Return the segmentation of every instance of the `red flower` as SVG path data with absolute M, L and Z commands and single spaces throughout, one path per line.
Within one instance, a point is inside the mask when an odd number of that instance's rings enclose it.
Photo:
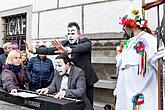
M 136 21 L 132 19 L 125 21 L 124 25 L 127 27 L 133 28 L 137 26 Z
M 123 17 L 121 20 L 123 26 L 125 24 L 126 20 L 127 19 Z
M 138 42 L 137 43 L 134 47 L 136 50 L 136 52 L 141 54 L 142 56 L 145 50 L 145 46 L 142 41 L 140 41 Z
M 147 28 L 148 27 L 148 23 L 145 21 L 144 25 L 143 23 L 143 28 Z
M 129 21 L 127 20 L 124 24 L 124 26 L 129 27 Z
M 143 45 L 138 45 L 137 49 L 139 53 L 140 52 L 144 52 L 145 48 L 145 46 Z
M 132 19 L 130 20 L 129 21 L 130 27 L 133 28 L 137 26 L 136 21 Z
M 144 95 L 141 93 L 137 93 L 136 95 L 132 97 L 132 101 L 134 105 L 140 105 L 144 103 Z

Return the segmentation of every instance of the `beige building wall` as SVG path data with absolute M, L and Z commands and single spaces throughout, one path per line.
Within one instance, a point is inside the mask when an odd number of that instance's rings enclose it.
M 61 37 L 65 37 L 66 33 L 66 27 L 69 21 L 75 21 L 79 23 L 83 34 L 94 33 L 103 33 L 120 32 L 122 31 L 121 27 L 118 22 L 119 17 L 123 16 L 127 11 L 130 6 L 129 1 L 130 0 L 3 0 L 1 1 L 0 2 L 0 11 L 1 17 L 6 15 L 2 14 L 6 12 L 11 14 L 15 14 L 20 13 L 24 7 L 32 8 L 28 10 L 28 14 L 29 12 L 31 17 L 27 19 L 28 24 L 28 28 L 27 35 L 28 39 L 27 40 L 31 41 L 32 39 L 49 38 Z M 153 31 L 157 26 L 157 24 L 156 9 L 153 9 L 146 12 L 146 17 L 149 21 L 149 25 Z M 3 29 L 1 24 L 0 33 L 0 34 L 3 39 L 3 32 L 2 34 Z M 146 2 L 149 1 L 153 1 L 151 0 L 145 0 Z M 13 10 L 17 10 L 14 13 Z M 0 39 L 0 43 L 2 44 L 2 42 Z M 161 10 L 160 11 L 162 14 Z M 154 16 L 156 17 L 151 17 Z

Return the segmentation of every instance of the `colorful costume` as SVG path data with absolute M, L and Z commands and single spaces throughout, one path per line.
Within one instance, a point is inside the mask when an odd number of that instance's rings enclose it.
M 119 74 L 117 84 L 117 95 L 116 106 L 116 110 L 157 110 L 158 108 L 158 94 L 157 73 L 157 63 L 155 57 L 157 50 L 157 38 L 143 31 L 142 30 L 139 34 L 129 39 L 128 42 L 127 46 L 125 46 L 124 50 L 118 55 L 116 57 L 117 62 L 117 66 L 119 69 Z

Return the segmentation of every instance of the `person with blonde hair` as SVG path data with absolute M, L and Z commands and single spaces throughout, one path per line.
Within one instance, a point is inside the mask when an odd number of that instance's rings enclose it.
M 3 88 L 9 92 L 13 94 L 16 93 L 17 93 L 18 88 L 19 89 L 23 89 L 25 88 L 24 83 L 25 85 L 25 75 L 22 69 L 22 60 L 20 51 L 16 50 L 11 50 L 13 51 L 10 51 L 6 60 L 6 62 L 4 66 L 4 70 L 3 70 L 1 75 Z

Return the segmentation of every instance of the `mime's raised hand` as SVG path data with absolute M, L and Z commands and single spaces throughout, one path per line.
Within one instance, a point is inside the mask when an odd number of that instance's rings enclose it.
M 62 45 L 61 41 L 55 40 L 53 41 L 52 42 L 53 46 L 58 50 L 57 53 L 66 53 L 67 52 L 67 48 Z

